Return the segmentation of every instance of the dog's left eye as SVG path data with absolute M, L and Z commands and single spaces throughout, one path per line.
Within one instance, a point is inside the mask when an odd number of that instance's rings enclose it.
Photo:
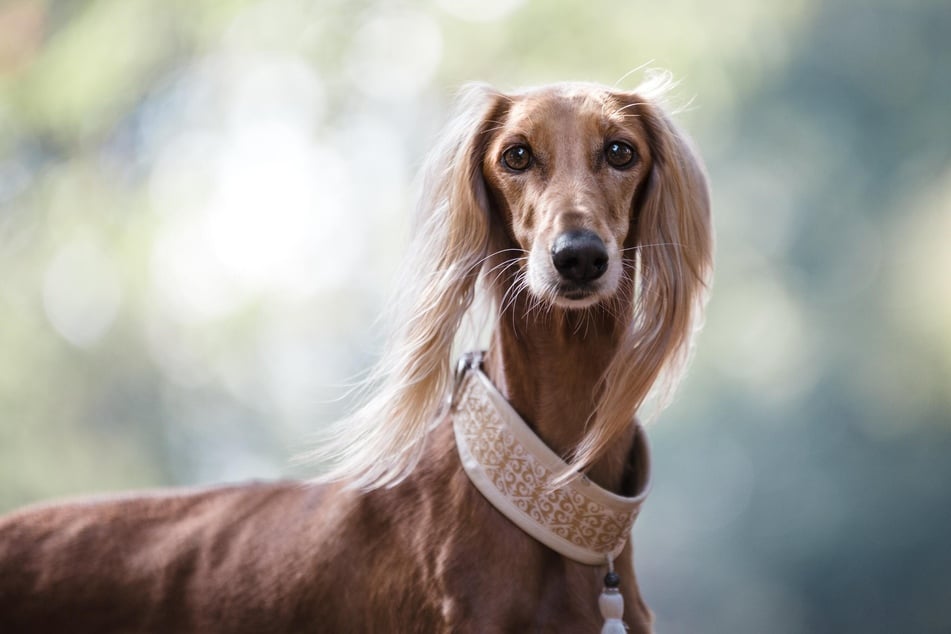
M 613 141 L 608 143 L 605 147 L 605 157 L 608 163 L 613 167 L 619 169 L 623 169 L 633 165 L 637 157 L 636 152 L 629 144 L 617 141 Z
M 524 171 L 531 165 L 532 159 L 532 154 L 530 149 L 524 145 L 516 145 L 507 149 L 502 155 L 502 161 L 506 167 L 514 171 Z

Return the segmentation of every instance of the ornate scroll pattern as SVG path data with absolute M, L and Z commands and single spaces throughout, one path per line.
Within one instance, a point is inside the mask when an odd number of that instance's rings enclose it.
M 603 554 L 616 553 L 627 539 L 640 507 L 640 500 L 636 498 L 624 499 L 621 504 L 607 505 L 587 495 L 584 489 L 597 486 L 589 482 L 582 484 L 577 480 L 556 488 L 551 486 L 557 473 L 530 452 L 512 431 L 476 376 L 470 372 L 457 415 L 457 429 L 471 456 L 477 461 L 493 485 L 524 514 L 553 533 L 579 547 Z

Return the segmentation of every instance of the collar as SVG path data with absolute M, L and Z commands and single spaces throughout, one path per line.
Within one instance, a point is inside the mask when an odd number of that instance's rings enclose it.
M 568 558 L 587 565 L 610 563 L 623 549 L 649 488 L 649 450 L 643 429 L 638 425 L 631 456 L 637 468 L 638 476 L 633 497 L 620 496 L 600 487 L 583 475 L 557 487 L 551 484 L 568 465 L 532 431 L 481 370 L 481 355 L 469 354 L 461 361 L 452 398 L 454 409 L 452 418 L 457 447 L 464 470 L 474 485 L 494 507 L 530 536 Z

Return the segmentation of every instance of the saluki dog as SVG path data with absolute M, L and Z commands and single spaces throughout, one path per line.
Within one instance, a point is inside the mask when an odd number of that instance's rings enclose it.
M 320 481 L 261 483 L 61 503 L 27 508 L 0 519 L 0 633 L 43 632 L 476 632 L 651 632 L 653 619 L 636 586 L 629 529 L 648 484 L 647 452 L 639 417 L 664 405 L 686 362 L 710 285 L 713 244 L 706 173 L 692 145 L 659 104 L 670 82 L 662 77 L 629 92 L 592 84 L 566 83 L 505 94 L 482 84 L 466 86 L 457 98 L 455 114 L 423 169 L 414 239 L 396 300 L 393 333 L 370 382 L 374 387 L 363 406 L 318 442 L 317 459 L 328 471 Z M 460 333 L 481 305 L 487 350 L 457 366 Z

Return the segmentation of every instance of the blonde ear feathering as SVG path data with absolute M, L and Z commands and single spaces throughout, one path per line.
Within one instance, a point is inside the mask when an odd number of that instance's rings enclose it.
M 587 434 L 574 453 L 570 475 L 583 471 L 597 460 L 612 443 L 628 429 L 648 399 L 652 397 L 653 407 L 647 418 L 655 416 L 668 405 L 689 363 L 694 337 L 702 326 L 704 308 L 710 292 L 714 250 L 708 182 L 703 165 L 689 138 L 659 107 L 664 92 L 671 87 L 668 74 L 639 88 L 628 98 L 634 114 L 646 125 L 654 163 L 640 207 L 633 210 L 636 220 L 636 271 L 633 317 L 614 358 L 602 377 L 600 399 Z
M 487 255 L 490 235 L 488 200 L 481 174 L 481 163 L 494 109 L 501 95 L 484 84 L 469 84 L 460 91 L 451 120 L 440 136 L 441 142 L 427 158 L 422 171 L 421 190 L 409 253 L 400 276 L 399 294 L 386 319 L 392 329 L 384 353 L 360 389 L 371 396 L 353 415 L 335 423 L 318 440 L 317 446 L 310 456 L 327 470 L 318 480 L 350 480 L 354 486 L 367 489 L 398 483 L 410 473 L 420 458 L 424 438 L 445 403 L 453 373 L 453 346 L 460 323 L 473 302 L 480 271 Z
M 456 337 L 480 287 L 488 286 L 483 265 L 497 249 L 493 214 L 482 171 L 484 155 L 509 103 L 509 98 L 485 85 L 473 84 L 462 89 L 453 115 L 424 166 L 414 235 L 403 271 L 400 294 L 387 321 L 395 327 L 382 356 L 365 383 L 366 403 L 351 416 L 331 426 L 311 456 L 327 470 L 318 480 L 346 480 L 365 490 L 395 484 L 409 475 L 421 457 L 426 436 L 444 408 L 452 380 Z M 635 236 L 630 265 L 636 272 L 626 301 L 633 301 L 633 312 L 614 357 L 601 378 L 599 396 L 586 434 L 572 455 L 567 478 L 593 465 L 616 440 L 628 432 L 649 395 L 657 394 L 657 411 L 663 408 L 676 387 L 689 357 L 692 338 L 700 323 L 712 267 L 712 240 L 707 182 L 703 167 L 688 139 L 660 108 L 662 97 L 672 85 L 669 74 L 659 73 L 630 93 L 611 90 L 609 101 L 644 123 L 652 164 L 644 189 L 631 203 Z

